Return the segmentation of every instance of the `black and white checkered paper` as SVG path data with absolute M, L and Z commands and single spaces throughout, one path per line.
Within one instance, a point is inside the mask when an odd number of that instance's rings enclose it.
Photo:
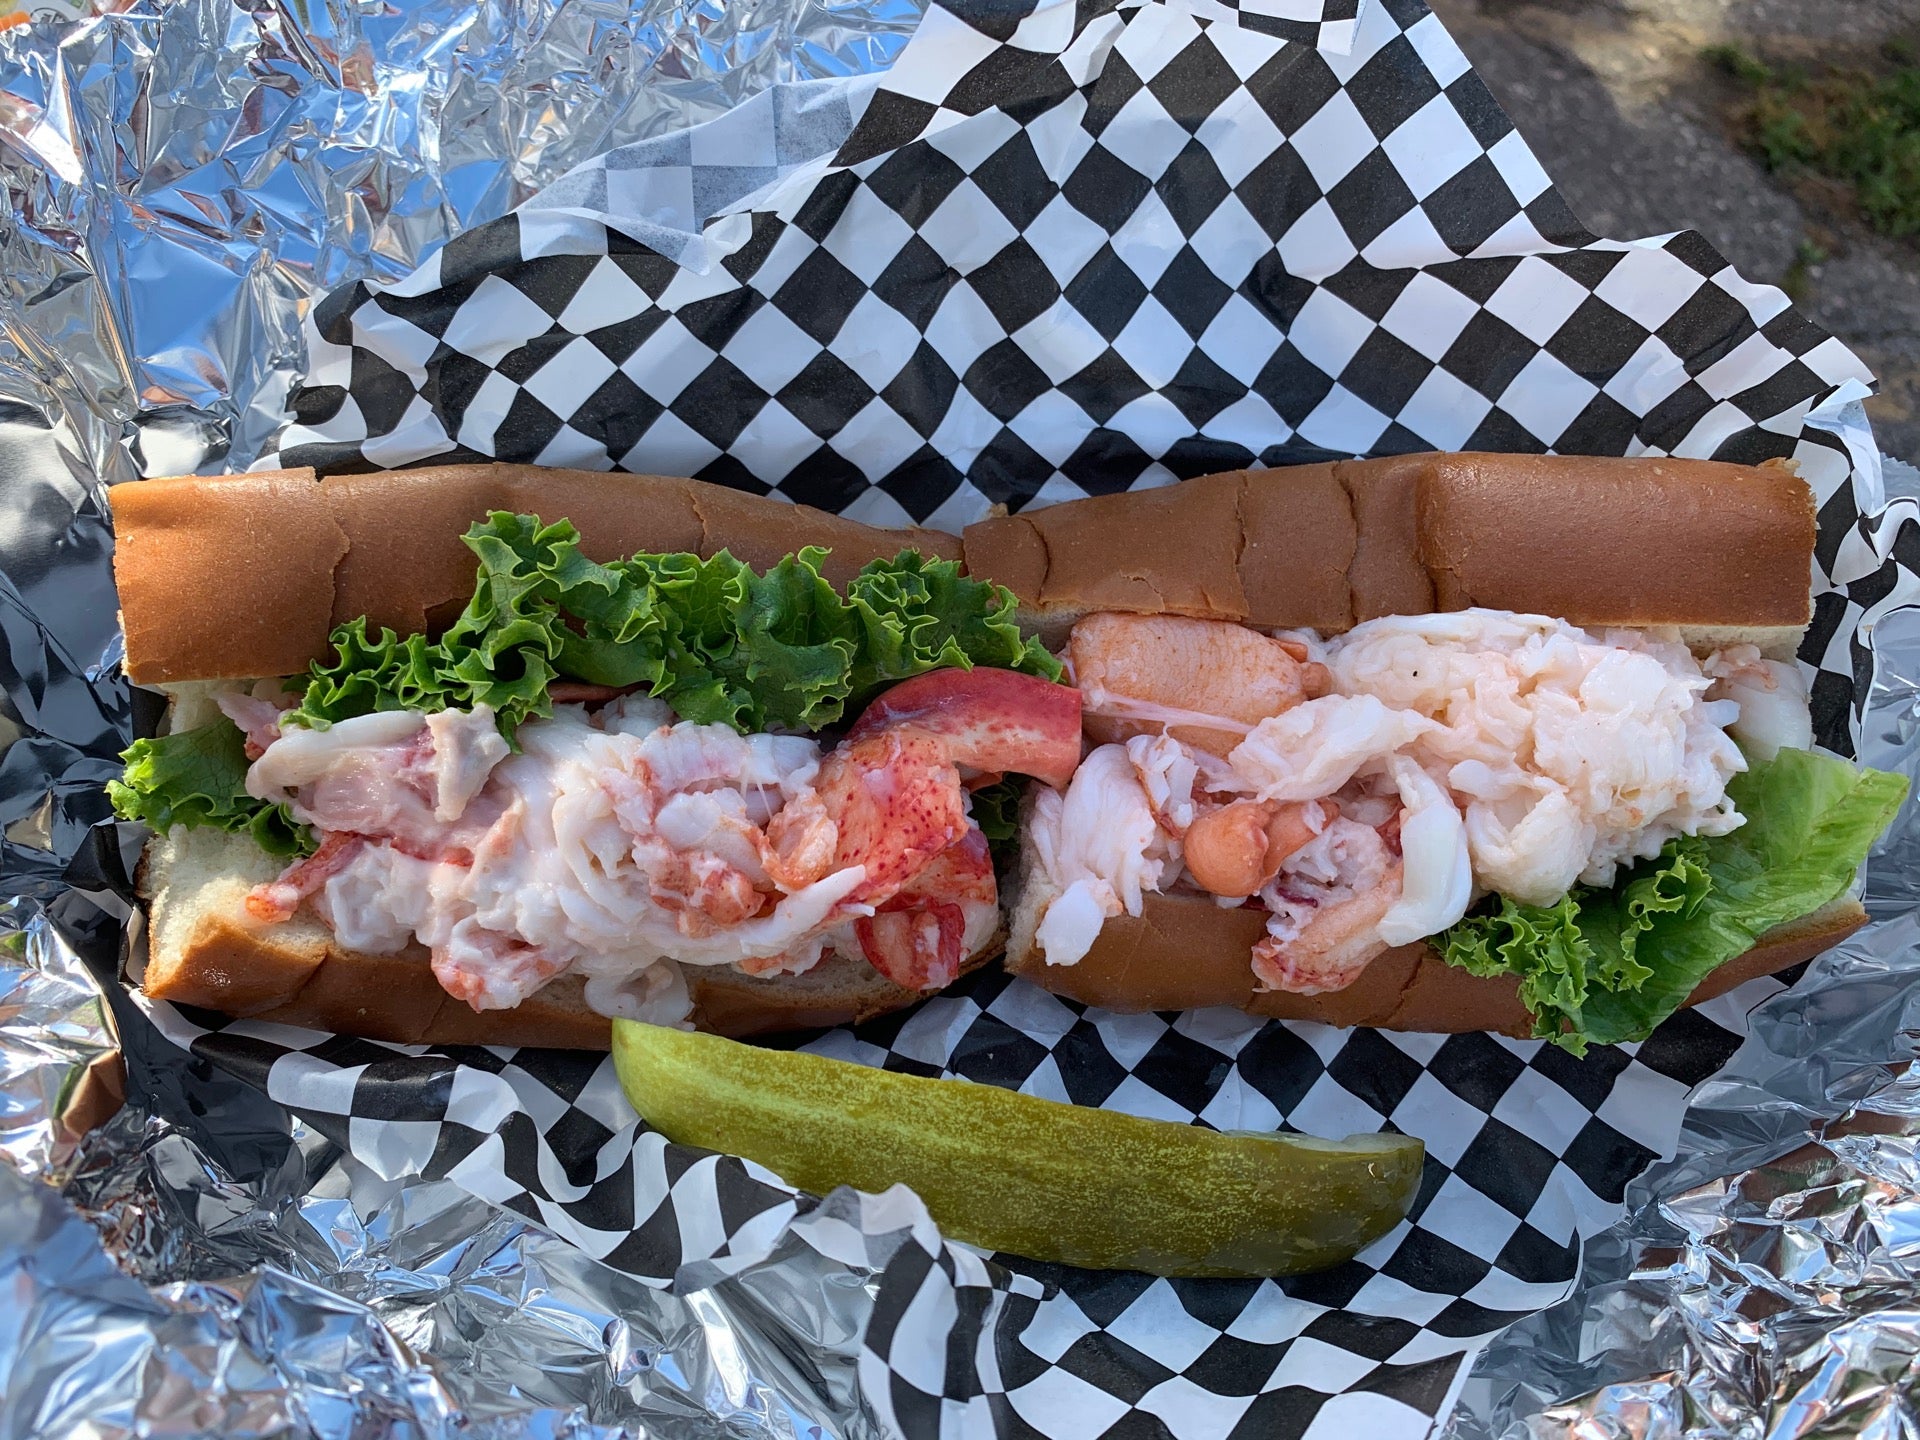
M 964 524 L 994 502 L 1021 506 L 1260 463 L 1433 448 L 1688 454 L 1754 460 L 1790 453 L 1809 407 L 1864 369 L 1844 347 L 1793 313 L 1781 291 L 1744 282 L 1697 234 L 1629 244 L 1587 236 L 1436 19 L 1410 0 L 1368 5 L 1350 53 L 1322 51 L 1155 2 L 1117 8 L 1055 0 L 1022 17 L 1000 4 L 973 20 L 937 6 L 889 73 L 838 92 L 767 95 L 718 123 L 606 156 L 518 214 L 461 236 L 400 285 L 346 287 L 315 310 L 307 385 L 278 459 L 325 468 L 481 458 L 696 475 L 880 521 Z
M 996 502 L 1019 508 L 1239 467 L 1434 448 L 1794 459 L 1821 502 L 1816 619 L 1806 647 L 1822 740 L 1848 753 L 1877 619 L 1920 598 L 1912 509 L 1888 513 L 1858 400 L 1868 376 L 1854 356 L 1691 234 L 1624 244 L 1587 235 L 1439 23 L 1415 0 L 1045 0 L 1037 5 L 945 0 L 884 77 L 777 87 L 714 123 L 618 150 L 566 177 L 515 215 L 460 236 L 403 283 L 338 291 L 310 317 L 311 373 L 272 463 L 341 470 L 486 459 L 699 476 L 884 523 L 965 524 Z M 1167 1281 L 983 1257 L 941 1239 L 912 1195 L 800 1197 L 754 1164 L 677 1147 L 638 1126 L 602 1056 L 401 1047 L 152 1007 L 169 1035 L 261 1087 L 382 1174 L 447 1176 L 649 1282 L 695 1288 L 802 1248 L 875 1278 L 859 1373 L 867 1417 L 890 1434 L 925 1436 L 1425 1437 L 1441 1422 L 1482 1338 L 1568 1291 L 1585 1237 L 1613 1222 L 1630 1178 L 1674 1147 L 1688 1090 L 1726 1062 L 1771 978 L 1673 1018 L 1648 1041 L 1572 1058 L 1539 1042 L 1344 1031 L 1217 1012 L 1116 1017 L 983 973 L 906 1015 L 808 1040 L 821 1053 L 1185 1122 L 1335 1135 L 1394 1127 L 1427 1142 L 1426 1176 L 1410 1220 L 1340 1270 L 1290 1281 Z
M 1426 1141 L 1426 1173 L 1410 1219 L 1343 1268 L 1287 1281 L 1164 1280 L 982 1257 L 941 1239 L 912 1195 L 836 1196 L 822 1208 L 751 1163 L 670 1144 L 640 1125 L 621 1096 L 610 1057 L 575 1052 L 411 1048 L 150 1007 L 165 1034 L 261 1088 L 382 1175 L 447 1178 L 552 1230 L 603 1261 L 655 1283 L 696 1287 L 754 1265 L 789 1244 L 879 1275 L 859 1364 L 864 1403 L 889 1432 L 907 1437 L 991 1435 L 1216 1437 L 1348 1432 L 1386 1439 L 1426 1435 L 1485 1336 L 1564 1295 L 1577 1272 L 1581 1239 L 1617 1219 L 1626 1182 L 1674 1145 L 1687 1090 L 1718 1068 L 1738 1045 L 1745 1011 L 1781 986 L 1769 978 L 1671 1021 L 1644 1044 L 1594 1051 L 1582 1062 L 1551 1046 L 1484 1035 L 1423 1036 L 1257 1021 L 1231 1010 L 1121 1016 L 1086 1009 L 999 974 L 981 973 L 909 1014 L 809 1040 L 806 1049 L 913 1073 L 956 1077 L 1153 1117 L 1237 1129 L 1295 1128 L 1327 1136 L 1396 1128 Z

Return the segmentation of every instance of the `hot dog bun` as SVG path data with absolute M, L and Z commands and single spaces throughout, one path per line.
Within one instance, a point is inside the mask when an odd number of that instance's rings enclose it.
M 471 593 L 473 560 L 458 536 L 491 508 L 572 520 L 595 559 L 648 550 L 722 550 L 764 567 L 806 543 L 832 546 L 826 573 L 842 582 L 867 560 L 909 548 L 964 560 L 971 573 L 1012 587 L 1027 623 L 1057 643 L 1080 615 L 1102 610 L 1181 614 L 1335 633 L 1374 616 L 1481 606 L 1552 613 L 1580 624 L 1677 627 L 1696 647 L 1750 641 L 1774 657 L 1790 657 L 1808 620 L 1814 513 L 1806 487 L 1786 469 L 1658 459 L 1429 455 L 1221 475 L 980 522 L 959 537 L 921 530 L 888 530 L 692 481 L 489 465 L 319 478 L 309 471 L 138 482 L 111 491 L 129 676 L 143 684 L 294 674 L 325 653 L 329 628 L 360 613 L 403 632 L 443 625 Z M 477 1016 L 440 993 L 420 954 L 376 958 L 342 952 L 319 926 L 296 921 L 268 932 L 231 919 L 238 894 L 278 867 L 241 838 L 185 830 L 150 846 L 143 891 L 153 899 L 147 992 L 189 1004 L 396 1040 L 606 1046 L 607 1027 L 563 980 L 516 1010 Z M 1123 1011 L 1234 1003 L 1265 1013 L 1420 1030 L 1509 1029 L 1524 1022 L 1510 987 L 1464 976 L 1416 945 L 1382 958 L 1352 989 L 1323 997 L 1254 996 L 1247 958 L 1259 917 L 1176 896 L 1155 896 L 1140 919 L 1112 921 L 1079 967 L 1047 967 L 1031 940 L 1045 881 L 1028 876 L 1013 904 L 1009 968 L 1060 992 Z M 697 1022 L 730 1035 L 836 1023 L 897 1009 L 919 997 L 844 961 L 797 978 L 758 980 L 730 971 L 693 972 Z M 1843 901 L 1780 930 L 1701 989 L 1797 963 L 1862 923 L 1859 906 Z
M 1175 614 L 1236 621 L 1266 629 L 1301 628 L 1336 634 L 1363 620 L 1477 606 L 1550 615 L 1584 626 L 1675 627 L 1696 647 L 1748 641 L 1775 658 L 1789 658 L 1811 616 L 1810 582 L 1816 518 L 1808 487 L 1786 468 L 1697 461 L 1461 454 L 1408 456 L 1203 477 L 1166 488 L 1105 496 L 976 523 L 964 533 L 968 572 L 1007 585 L 1020 598 L 1022 618 L 1056 646 L 1079 617 L 1097 611 Z
M 203 683 L 295 674 L 326 654 L 333 625 L 360 615 L 404 633 L 436 629 L 455 616 L 473 591 L 474 558 L 459 537 L 490 510 L 524 511 L 574 523 L 590 558 L 605 560 L 645 551 L 730 552 L 762 569 L 808 544 L 832 547 L 822 572 L 842 584 L 866 562 L 908 550 L 957 559 L 959 537 L 925 530 L 889 530 L 697 481 L 504 465 L 467 465 L 320 478 L 310 470 L 150 480 L 113 489 L 117 575 L 130 679 L 170 694 L 169 728 L 188 729 L 218 717 Z M 242 903 L 248 890 L 282 868 L 246 837 L 180 827 L 150 843 L 139 883 L 151 913 L 142 988 L 153 997 L 230 1014 L 406 1043 L 519 1044 L 606 1050 L 610 1023 L 583 1004 L 580 982 L 562 977 L 515 1009 L 477 1013 L 444 994 L 417 945 L 393 957 L 354 953 L 306 915 L 272 927 L 248 923 Z M 897 1010 L 921 998 L 860 963 L 838 958 L 800 977 L 755 978 L 730 969 L 687 970 L 697 1026 L 733 1036 L 835 1025 Z M 965 962 L 969 970 L 999 952 L 998 937 Z
M 1079 617 L 1101 611 L 1173 614 L 1335 634 L 1367 619 L 1480 606 L 1556 616 L 1587 627 L 1673 628 L 1695 649 L 1753 642 L 1772 658 L 1791 659 L 1810 617 L 1815 516 L 1810 491 L 1788 468 L 1693 461 L 1459 454 L 1410 456 L 1225 474 L 980 522 L 964 532 L 969 572 L 1005 583 L 1020 597 L 1022 618 L 1058 646 Z M 1489 1030 L 1524 1036 L 1532 1027 L 1512 980 L 1475 979 L 1420 943 L 1378 957 L 1349 988 L 1319 996 L 1257 992 L 1248 956 L 1264 930 L 1264 911 L 1220 908 L 1209 897 L 1149 894 L 1140 916 L 1109 919 L 1089 954 L 1074 966 L 1050 966 L 1033 941 L 1039 919 L 1056 892 L 1028 854 L 1007 893 L 1011 916 L 1006 968 L 1059 994 L 1124 1013 L 1230 1004 L 1260 1015 L 1415 1031 Z M 1867 918 L 1856 900 L 1842 899 L 1768 934 L 1753 950 L 1721 967 L 1695 992 L 1694 1002 L 1810 958 L 1856 930 Z

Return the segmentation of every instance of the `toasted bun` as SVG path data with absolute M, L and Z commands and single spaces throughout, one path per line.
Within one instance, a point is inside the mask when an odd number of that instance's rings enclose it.
M 209 682 L 295 674 L 325 654 L 332 626 L 360 615 L 404 633 L 435 629 L 455 616 L 471 594 L 476 561 L 459 537 L 492 509 L 572 521 L 590 558 L 605 560 L 645 551 L 729 552 L 763 569 L 808 544 L 831 548 L 823 572 L 842 584 L 867 562 L 908 549 L 958 559 L 958 537 L 924 530 L 890 530 L 697 481 L 504 465 L 463 465 L 321 478 L 310 470 L 152 480 L 115 487 L 116 570 L 131 679 L 171 692 L 175 728 L 191 728 L 215 718 Z M 250 886 L 273 877 L 281 866 L 242 837 L 179 828 L 150 844 L 142 879 L 152 918 L 143 987 L 149 995 L 221 1012 L 394 1041 L 608 1048 L 609 1022 L 583 1004 L 581 982 L 562 978 L 513 1010 L 477 1013 L 443 993 L 418 946 L 389 957 L 352 953 L 308 914 L 269 928 L 248 922 L 242 902 Z M 832 1025 L 896 1010 L 921 999 L 860 963 L 835 959 L 800 977 L 753 978 L 733 971 L 689 971 L 697 1024 L 730 1036 Z M 998 939 L 968 961 L 971 968 L 998 952 Z
M 150 480 L 116 486 L 110 493 L 116 536 L 115 571 L 125 633 L 127 674 L 136 684 L 291 675 L 328 653 L 327 636 L 335 625 L 363 615 L 402 634 L 436 630 L 456 616 L 474 590 L 475 559 L 461 538 L 469 525 L 497 509 L 572 521 L 590 558 L 604 561 L 646 551 L 712 554 L 724 549 L 762 569 L 808 544 L 831 547 L 823 573 L 841 584 L 867 562 L 909 548 L 952 559 L 961 553 L 956 536 L 924 530 L 890 530 L 697 481 L 505 465 L 460 465 L 319 478 L 310 470 Z
M 1585 626 L 1675 627 L 1694 645 L 1752 642 L 1774 657 L 1789 657 L 1811 615 L 1810 578 L 1816 520 L 1810 491 L 1790 470 L 1702 461 L 1460 454 L 1411 456 L 1224 474 L 979 522 L 964 532 L 969 573 L 1003 582 L 1020 597 L 1022 618 L 1055 644 L 1081 615 L 1102 610 L 1189 615 L 1334 634 L 1370 618 L 1479 606 L 1555 616 Z
M 430 970 L 428 953 L 416 944 L 388 957 L 356 953 L 341 946 L 323 924 L 303 913 L 286 922 L 264 926 L 249 921 L 242 903 L 250 886 L 272 878 L 281 866 L 242 836 L 181 826 L 151 842 L 143 867 L 141 892 L 149 901 L 148 953 L 140 983 L 150 997 L 227 1014 L 402 1043 L 517 1045 L 604 1050 L 610 1045 L 610 1022 L 584 1004 L 581 981 L 564 976 L 512 1010 L 477 1012 L 445 994 Z M 905 1007 L 924 997 L 889 982 L 865 964 L 833 957 L 800 977 L 755 978 L 729 969 L 686 970 L 698 1028 L 734 1037 L 851 1023 Z M 997 936 L 964 967 L 974 969 L 1000 950 Z
M 1810 490 L 1787 468 L 1684 460 L 1432 454 L 1210 476 L 1157 490 L 1119 494 L 977 523 L 964 533 L 968 571 L 1006 583 L 1020 597 L 1022 618 L 1057 645 L 1081 616 L 1100 611 L 1176 614 L 1335 634 L 1370 618 L 1482 607 L 1552 615 L 1582 625 L 1672 629 L 1697 649 L 1747 641 L 1775 658 L 1791 658 L 1810 617 L 1815 516 Z M 1108 920 L 1090 954 L 1074 966 L 1049 966 L 1032 937 L 1052 892 L 1029 858 L 1013 889 L 1007 968 L 1057 993 L 1122 1012 L 1232 1005 L 1263 1015 L 1404 1030 L 1529 1032 L 1531 1023 L 1512 980 L 1480 980 L 1448 965 L 1425 943 L 1400 947 L 1375 960 L 1349 989 L 1317 996 L 1256 992 L 1249 953 L 1264 931 L 1264 911 L 1220 908 L 1207 897 L 1150 894 L 1140 916 Z M 1857 903 L 1843 900 L 1768 934 L 1750 953 L 1719 968 L 1696 992 L 1695 1001 L 1819 953 L 1865 921 Z
M 1122 1013 L 1230 1005 L 1260 1016 L 1426 1033 L 1492 1031 L 1522 1038 L 1532 1034 L 1532 1022 L 1512 977 L 1478 978 L 1448 964 L 1425 942 L 1393 948 L 1377 958 L 1346 989 L 1317 995 L 1256 991 L 1249 956 L 1265 929 L 1266 913 L 1248 908 L 1224 909 L 1202 896 L 1149 894 L 1139 916 L 1108 920 L 1088 955 L 1074 965 L 1050 966 L 1032 938 L 1039 919 L 1056 892 L 1030 861 L 1016 889 L 1005 968 L 1060 995 Z M 1699 1004 L 1753 978 L 1803 963 L 1856 931 L 1868 918 L 1859 901 L 1846 897 L 1763 934 L 1752 949 L 1712 971 L 1686 1003 Z
M 861 1022 L 900 1010 L 928 996 L 893 984 L 864 963 L 834 956 L 800 976 L 756 978 L 726 967 L 686 971 L 694 1002 L 692 1020 L 697 1029 L 737 1038 L 773 1032 L 807 1030 Z M 1001 954 L 1004 936 L 1001 932 L 963 963 L 960 974 L 970 973 Z

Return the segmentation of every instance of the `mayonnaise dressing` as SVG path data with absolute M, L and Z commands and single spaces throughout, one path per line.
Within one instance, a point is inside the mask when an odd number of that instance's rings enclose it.
M 751 961 L 792 974 L 818 963 L 839 927 L 868 908 L 841 903 L 866 878 L 864 866 L 849 865 L 791 892 L 774 885 L 763 865 L 766 819 L 809 787 L 819 770 L 820 747 L 803 736 L 739 735 L 726 726 L 677 723 L 654 701 L 627 697 L 592 715 L 576 704 L 518 728 L 519 753 L 510 753 L 490 710 L 375 713 L 316 730 L 292 727 L 268 746 L 249 771 L 249 793 L 289 804 L 295 818 L 325 833 L 361 836 L 349 859 L 318 884 L 313 904 L 344 945 L 368 953 L 394 953 L 415 939 L 432 951 L 434 970 L 450 993 L 482 1009 L 512 1007 L 562 972 L 587 976 L 590 1002 L 627 1014 L 656 1013 L 684 984 L 640 979 L 661 962 L 712 967 Z

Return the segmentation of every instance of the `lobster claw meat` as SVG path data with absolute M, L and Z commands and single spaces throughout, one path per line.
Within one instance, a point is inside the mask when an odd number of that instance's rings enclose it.
M 977 667 L 970 670 L 940 669 L 906 680 L 881 694 L 868 706 L 848 736 L 853 742 L 884 729 L 906 729 L 939 737 L 953 763 L 975 773 L 1010 772 L 1031 776 L 1056 787 L 1067 784 L 1081 757 L 1081 695 L 1075 688 L 1010 670 Z

